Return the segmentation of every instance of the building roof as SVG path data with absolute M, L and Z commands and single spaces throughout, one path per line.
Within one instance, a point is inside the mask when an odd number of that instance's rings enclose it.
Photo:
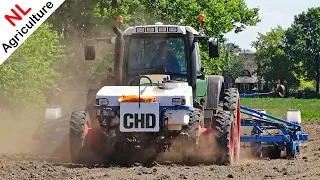
M 240 83 L 238 84 L 247 83 L 258 83 L 258 77 L 256 76 L 250 76 L 252 77 L 246 76 L 238 76 L 240 77 L 236 78 L 235 83 Z
M 254 72 L 257 68 L 257 67 L 256 63 L 254 59 L 255 55 L 255 52 L 240 52 L 239 55 L 244 58 L 244 69 L 249 71 L 252 74 L 254 74 Z

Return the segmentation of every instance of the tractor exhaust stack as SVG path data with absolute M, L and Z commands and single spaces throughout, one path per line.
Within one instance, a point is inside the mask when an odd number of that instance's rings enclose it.
M 115 44 L 115 48 L 114 63 L 114 74 L 117 87 L 118 86 L 122 85 L 123 74 L 122 73 L 124 51 L 124 46 L 125 42 L 124 40 L 122 31 L 119 28 L 115 27 L 113 29 L 114 32 L 117 36 Z

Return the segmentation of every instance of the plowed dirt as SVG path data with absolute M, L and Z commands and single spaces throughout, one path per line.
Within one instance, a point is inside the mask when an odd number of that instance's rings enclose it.
M 219 166 L 215 165 L 207 166 L 202 165 L 196 166 L 164 165 L 157 165 L 149 168 L 143 167 L 138 164 L 131 167 L 87 167 L 69 163 L 65 158 L 65 162 L 60 159 L 46 156 L 40 156 L 40 152 L 35 155 L 8 153 L 0 155 L 0 179 L 77 179 L 121 179 L 125 180 L 130 179 L 161 179 L 165 180 L 174 179 L 253 179 L 291 179 L 305 179 L 309 180 L 316 179 L 320 179 L 320 139 L 318 135 L 320 131 L 320 122 L 314 122 L 307 122 L 302 125 L 309 135 L 309 139 L 308 146 L 303 149 L 301 154 L 297 159 L 293 160 L 282 159 L 272 160 L 264 158 L 260 159 L 254 159 L 243 155 L 240 164 L 232 167 Z M 60 154 L 67 154 L 67 151 L 61 151 Z M 50 147 L 43 146 L 39 149 L 45 149 Z M 243 152 L 247 150 L 244 148 Z

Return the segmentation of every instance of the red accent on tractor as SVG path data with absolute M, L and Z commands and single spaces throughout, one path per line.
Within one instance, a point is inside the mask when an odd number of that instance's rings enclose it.
M 236 144 L 237 142 L 236 147 L 236 151 L 235 153 L 236 161 L 238 161 L 240 157 L 240 151 L 241 145 L 240 141 L 241 131 L 241 119 L 240 102 L 240 98 L 238 98 L 237 106 L 236 107 L 236 111 L 235 118 L 237 135 L 236 136 L 237 139 Z
M 88 127 L 86 132 L 88 132 L 85 135 L 85 144 L 86 144 L 93 149 L 99 149 L 100 145 L 100 129 L 98 128 L 90 128 Z

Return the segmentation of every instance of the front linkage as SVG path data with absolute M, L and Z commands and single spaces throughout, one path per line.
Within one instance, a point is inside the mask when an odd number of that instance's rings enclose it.
M 157 133 L 148 133 L 152 138 L 146 141 L 141 140 L 137 137 L 139 137 L 139 133 L 130 133 L 120 132 L 119 129 L 119 124 L 113 125 L 112 124 L 112 120 L 116 118 L 120 118 L 119 112 L 119 108 L 111 109 L 113 108 L 108 108 L 104 106 L 101 106 L 101 109 L 99 114 L 98 119 L 101 129 L 101 130 L 104 134 L 108 134 L 111 131 L 115 131 L 118 136 L 123 138 L 119 138 L 116 143 L 121 144 L 137 146 L 159 145 L 163 145 L 164 147 L 163 148 L 165 152 L 168 149 L 171 144 L 170 142 L 169 144 L 169 133 L 170 133 L 167 127 L 168 122 L 168 118 L 165 117 L 165 115 L 166 109 L 161 109 L 160 112 L 160 122 L 159 120 L 160 127 L 160 131 Z
M 149 147 L 152 147 L 156 152 L 149 157 L 143 160 L 145 164 L 149 164 L 154 161 L 154 160 L 159 153 L 169 151 L 172 144 L 170 140 L 172 133 L 168 130 L 167 126 L 168 120 L 165 116 L 166 109 L 160 109 L 160 131 L 156 133 L 136 133 L 120 132 L 119 124 L 113 125 L 112 120 L 116 118 L 120 118 L 119 108 L 108 108 L 105 106 L 99 106 L 100 110 L 99 114 L 97 118 L 99 122 L 100 126 L 101 136 L 101 151 L 104 155 L 105 161 L 111 162 L 115 162 L 118 164 L 126 164 L 131 163 L 130 161 L 140 161 L 140 159 L 135 159 L 133 160 L 134 154 L 138 153 L 136 157 L 141 157 L 142 152 Z M 127 162 L 123 162 L 124 159 Z
M 178 143 L 185 142 L 191 143 L 196 149 L 197 143 L 197 133 L 198 127 L 193 124 L 200 122 L 200 110 L 191 111 L 190 124 L 184 127 L 182 131 L 168 131 L 168 119 L 165 115 L 166 109 L 164 108 L 160 110 L 160 132 L 140 133 L 134 133 L 120 132 L 119 125 L 112 125 L 112 119 L 119 117 L 119 108 L 108 108 L 105 106 L 100 106 L 98 111 L 97 118 L 101 128 L 94 128 L 90 127 L 89 117 L 86 112 L 74 112 L 72 116 L 70 134 L 72 145 L 71 151 L 73 162 L 84 163 L 92 163 L 94 159 L 101 159 L 97 162 L 102 163 L 101 158 L 104 163 L 110 164 L 114 163 L 121 164 L 128 164 L 133 163 L 130 161 L 141 161 L 145 164 L 149 164 L 155 160 L 160 153 L 170 151 L 174 141 L 177 140 Z M 131 159 L 134 157 L 146 156 L 141 153 L 150 148 L 154 150 L 147 159 Z M 96 158 L 88 158 L 90 153 L 95 155 Z M 94 135 L 89 133 L 94 132 Z M 123 160 L 127 160 L 124 163 Z M 178 151 L 180 151 L 181 146 Z M 137 153 L 137 155 L 132 155 Z

